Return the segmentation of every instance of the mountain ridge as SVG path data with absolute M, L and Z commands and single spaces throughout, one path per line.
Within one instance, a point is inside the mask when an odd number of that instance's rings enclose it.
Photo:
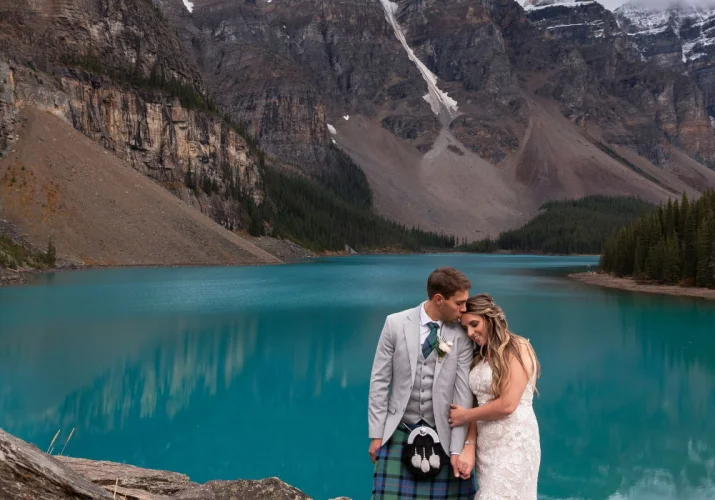
M 597 194 L 637 196 L 655 203 L 685 192 L 692 197 L 715 184 L 715 140 L 708 111 L 706 56 L 692 61 L 701 69 L 698 79 L 676 67 L 664 68 L 645 58 L 614 14 L 595 2 L 538 3 L 525 10 L 512 0 L 401 0 L 397 3 L 379 0 L 301 0 L 237 2 L 232 0 L 196 0 L 190 13 L 181 0 L 125 0 L 110 7 L 105 0 L 39 1 L 37 13 L 8 9 L 6 0 L 0 3 L 0 18 L 27 19 L 0 38 L 0 46 L 22 66 L 24 57 L 38 69 L 23 71 L 24 102 L 36 101 L 52 111 L 58 94 L 49 82 L 27 84 L 37 75 L 59 76 L 62 90 L 74 96 L 62 114 L 69 123 L 131 161 L 134 167 L 186 194 L 198 208 L 228 227 L 272 231 L 262 187 L 264 165 L 333 189 L 349 176 L 365 175 L 376 212 L 404 225 L 476 240 L 521 225 L 546 201 Z M 90 18 L 99 15 L 111 20 L 128 16 L 129 24 L 148 33 L 146 42 L 104 21 L 98 25 L 104 36 L 80 37 Z M 105 80 L 96 70 L 92 53 L 135 68 L 125 83 L 116 82 L 116 70 Z M 181 119 L 174 101 L 155 109 L 156 97 L 170 87 L 176 99 L 189 97 L 202 108 Z M 39 56 L 42 49 L 61 36 L 71 37 L 75 60 Z M 243 149 L 235 168 L 242 176 L 226 176 L 220 160 Z M 235 184 L 242 187 L 237 198 L 226 205 L 220 194 Z M 158 28 L 130 20 L 138 14 L 155 20 Z M 140 88 L 148 82 L 165 86 L 157 95 Z M 26 23 L 43 28 L 47 34 L 37 39 Z M 165 168 L 173 144 L 175 168 Z M 11 124 L 10 113 L 0 113 L 0 124 Z M 240 130 L 227 150 L 224 137 Z M 119 95 L 108 90 L 114 85 L 130 91 Z

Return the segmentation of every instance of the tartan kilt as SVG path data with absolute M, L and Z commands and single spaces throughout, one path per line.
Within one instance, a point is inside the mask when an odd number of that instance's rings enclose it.
M 416 480 L 412 474 L 403 463 L 401 459 L 403 444 L 407 441 L 408 433 L 399 427 L 391 437 L 389 441 L 382 446 L 378 452 L 374 470 L 374 478 L 372 500 L 445 500 L 449 499 L 474 500 L 476 493 L 476 487 L 474 474 L 467 480 L 455 478 L 450 463 L 445 464 L 439 474 L 430 480 Z

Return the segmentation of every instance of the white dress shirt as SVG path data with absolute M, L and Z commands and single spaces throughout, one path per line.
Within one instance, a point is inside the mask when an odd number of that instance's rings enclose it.
M 420 346 L 422 346 L 429 335 L 430 329 L 427 323 L 433 322 L 439 324 L 438 337 L 443 325 L 443 321 L 439 320 L 439 321 L 432 320 L 426 312 L 425 307 L 426 302 L 423 302 L 422 306 L 420 310 Z

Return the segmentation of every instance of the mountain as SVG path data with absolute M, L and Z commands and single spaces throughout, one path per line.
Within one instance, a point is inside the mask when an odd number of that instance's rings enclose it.
M 6 143 L 13 138 L 13 117 L 27 104 L 57 116 L 145 174 L 175 191 L 177 195 L 227 227 L 241 226 L 244 200 L 262 201 L 259 160 L 244 137 L 232 126 L 212 111 L 203 79 L 195 63 L 186 54 L 175 32 L 150 0 L 44 0 L 28 3 L 3 0 L 0 4 L 0 55 L 0 77 L 7 96 L 0 111 L 0 123 L 4 123 L 3 136 Z M 194 194 L 182 184 L 189 170 L 199 180 L 207 179 L 218 186 L 231 185 L 238 194 L 234 199 L 221 202 Z
M 644 59 L 658 66 L 690 75 L 703 93 L 704 104 L 712 123 L 715 111 L 715 2 L 709 6 L 705 4 L 699 7 L 676 2 L 661 8 L 648 7 L 649 4 L 630 2 L 615 10 L 615 14 L 631 40 L 642 55 Z
M 263 200 L 261 160 L 250 140 L 216 113 L 208 97 L 202 75 L 161 12 L 150 0 L 41 0 L 29 2 L 1 1 L 0 6 L 0 155 L 7 155 L 0 166 L 3 211 L 29 238 L 30 242 L 43 249 L 52 233 L 61 253 L 77 262 L 155 264 L 277 262 L 276 258 L 226 230 L 248 226 L 248 207 Z M 169 203 L 161 191 L 157 192 L 147 177 L 175 194 L 184 204 Z M 56 140 L 73 146 L 62 155 L 51 149 Z M 145 177 L 128 177 L 122 165 L 129 165 Z M 228 198 L 211 195 L 220 188 L 234 194 Z M 97 164 L 109 169 L 105 175 L 93 169 Z M 153 201 L 146 207 L 138 193 Z M 90 148 L 81 137 L 102 148 Z M 36 132 L 41 123 L 44 133 Z M 135 242 L 144 238 L 144 246 Z
M 715 184 L 715 141 L 708 112 L 708 93 L 688 69 L 661 66 L 644 55 L 622 18 L 593 2 L 531 2 L 523 8 L 512 0 L 214 0 L 195 0 L 191 13 L 180 0 L 37 0 L 25 4 L 0 0 L 0 117 L 0 148 L 12 149 L 19 112 L 27 105 L 53 114 L 228 229 L 247 229 L 300 239 L 311 233 L 333 246 L 347 244 L 329 236 L 331 224 L 347 230 L 338 237 L 363 241 L 372 222 L 346 226 L 356 206 L 366 218 L 370 210 L 408 228 L 414 226 L 470 240 L 493 236 L 527 222 L 546 201 L 592 195 L 635 196 L 655 204 L 685 192 L 692 197 Z M 299 221 L 292 212 L 298 207 L 341 218 Z
M 714 184 L 715 142 L 697 82 L 676 73 L 662 78 L 660 68 L 643 60 L 614 15 L 595 2 L 520 5 L 510 0 L 456 1 L 428 0 L 376 1 L 304 0 L 271 1 L 197 0 L 176 25 L 186 47 L 191 49 L 213 95 L 234 121 L 245 123 L 269 155 L 280 161 L 284 167 L 315 179 L 340 175 L 335 149 L 346 152 L 368 177 L 376 210 L 392 220 L 475 239 L 520 225 L 534 215 L 544 201 L 594 194 L 634 195 L 656 203 L 684 190 L 693 195 Z M 672 95 L 667 102 L 662 97 L 663 84 Z
M 715 3 L 711 6 L 696 6 L 675 2 L 662 7 L 655 6 L 651 3 L 629 2 L 618 8 L 614 12 L 631 39 L 646 59 L 662 66 L 673 67 L 679 64 L 686 65 L 691 62 L 711 54 L 715 51 L 712 29 L 715 25 Z

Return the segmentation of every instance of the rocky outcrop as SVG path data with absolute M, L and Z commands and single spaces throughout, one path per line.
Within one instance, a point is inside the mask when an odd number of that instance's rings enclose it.
M 125 464 L 103 461 L 94 461 L 70 457 L 58 456 L 55 459 L 82 477 L 112 493 L 116 491 L 119 495 L 150 500 L 169 497 L 179 493 L 191 487 L 198 487 L 197 483 L 192 483 L 187 475 L 171 472 L 145 469 Z
M 658 65 L 671 69 L 677 67 L 684 69 L 685 65 L 701 58 L 715 55 L 715 33 L 711 33 L 715 19 L 715 8 L 711 5 L 696 6 L 684 2 L 660 3 L 634 1 L 626 3 L 614 11 L 620 23 L 645 59 Z
M 206 484 L 187 489 L 172 497 L 175 500 L 249 500 L 258 499 L 283 500 L 311 500 L 306 494 L 295 488 L 288 485 L 277 478 L 271 478 L 262 480 L 211 481 Z
M 605 131 L 604 139 L 610 143 L 629 147 L 659 166 L 669 165 L 674 147 L 682 149 L 695 159 L 715 168 L 715 136 L 710 125 L 707 99 L 697 81 L 687 73 L 683 61 L 690 57 L 681 54 L 683 47 L 671 45 L 670 32 L 680 41 L 681 33 L 673 30 L 675 16 L 670 14 L 657 15 L 649 10 L 636 16 L 632 7 L 627 5 L 612 13 L 595 1 L 567 2 L 555 0 L 527 0 L 525 12 L 532 23 L 543 30 L 556 55 L 556 66 L 548 81 L 537 90 L 537 94 L 551 97 L 559 101 L 563 113 L 583 126 L 595 124 Z
M 715 116 L 715 29 L 715 5 L 705 3 L 699 6 L 676 2 L 665 5 L 639 2 L 629 2 L 615 10 L 615 14 L 631 40 L 645 59 L 657 66 L 692 76 L 703 94 L 704 103 L 711 118 Z
M 227 228 L 246 228 L 250 218 L 246 205 L 260 203 L 264 196 L 261 185 L 261 159 L 245 138 L 245 133 L 219 116 L 206 93 L 204 83 L 193 60 L 185 54 L 175 31 L 166 21 L 169 16 L 178 16 L 182 11 L 174 4 L 175 10 L 164 12 L 149 0 L 110 2 L 103 0 L 75 0 L 62 2 L 40 0 L 29 3 L 0 2 L 0 152 L 13 140 L 13 123 L 19 109 L 29 106 L 53 113 L 143 173 L 160 182 L 177 195 Z
M 11 68 L 0 61 L 0 80 L 13 81 L 7 92 L 14 96 L 14 104 L 0 110 L 1 120 L 8 124 L 7 140 L 12 140 L 12 123 L 19 108 L 30 106 L 54 114 L 148 176 L 162 183 L 176 194 L 226 227 L 237 228 L 242 226 L 243 209 L 241 197 L 247 196 L 255 203 L 262 202 L 261 173 L 257 157 L 250 150 L 247 142 L 234 127 L 215 115 L 182 106 L 178 98 L 171 98 L 159 91 L 121 88 L 108 79 L 94 77 L 77 70 L 51 78 L 24 67 Z
M 192 483 L 188 476 L 172 472 L 144 469 L 124 464 L 47 455 L 35 447 L 7 433 L 0 429 L 0 497 L 10 499 L 29 498 L 47 500 L 100 500 L 109 499 L 132 500 L 253 500 L 257 499 L 272 500 L 311 500 L 308 495 L 276 478 L 269 478 L 260 480 L 211 481 L 204 484 Z M 333 500 L 350 500 L 343 497 Z
M 199 30 L 192 35 L 191 44 L 217 98 L 235 120 L 245 122 L 267 151 L 309 173 L 334 167 L 325 151 L 330 141 L 329 120 L 358 113 L 375 119 L 386 128 L 424 153 L 431 148 L 441 126 L 428 97 L 431 75 L 439 80 L 440 89 L 458 102 L 459 112 L 473 115 L 499 133 L 482 135 L 480 149 L 495 151 L 491 158 L 504 158 L 508 152 L 492 136 L 510 135 L 510 141 L 518 141 L 516 133 L 502 124 L 504 119 L 526 122 L 520 111 L 523 104 L 516 76 L 509 62 L 502 34 L 491 19 L 487 8 L 479 2 L 459 2 L 447 8 L 443 2 L 340 1 L 280 2 L 240 2 L 199 0 L 194 3 L 191 26 L 183 25 L 181 31 Z M 432 74 L 425 78 L 413 56 Z M 398 27 L 386 22 L 393 10 Z
M 17 110 L 16 108 L 14 91 L 15 87 L 14 74 L 11 70 L 7 62 L 0 60 L 0 158 L 10 144 L 15 138 L 14 128 Z
M 523 6 L 529 20 L 536 26 L 545 30 L 548 37 L 554 40 L 574 41 L 580 43 L 593 42 L 600 38 L 610 38 L 616 36 L 623 36 L 622 31 L 615 17 L 608 12 L 600 3 L 593 1 L 569 2 L 565 4 L 554 0 L 528 0 Z
M 69 499 L 86 500 L 95 499 L 99 500 L 112 499 L 111 495 L 101 488 L 93 484 L 45 453 L 5 432 L 0 429 L 0 497 L 9 499 L 32 498 L 47 500 L 60 500 Z
M 419 59 L 436 75 L 441 85 L 458 104 L 460 114 L 447 124 L 467 146 L 488 161 L 498 164 L 510 153 L 515 151 L 526 125 L 527 117 L 525 101 L 507 51 L 508 43 L 491 14 L 488 3 L 476 2 L 455 2 L 447 4 L 434 0 L 405 2 L 401 7 L 398 18 L 406 33 L 407 42 L 414 50 Z
M 234 120 L 247 123 L 266 151 L 310 174 L 336 167 L 327 147 L 331 144 L 329 121 L 358 113 L 377 118 L 389 126 L 408 114 L 418 123 L 405 138 L 428 149 L 436 135 L 437 127 L 432 120 L 430 108 L 422 97 L 427 91 L 425 83 L 392 32 L 379 1 L 318 1 L 244 2 L 196 0 L 191 18 L 197 33 L 191 38 L 199 62 L 217 99 Z
M 0 52 L 11 54 L 20 62 L 46 73 L 51 73 L 54 67 L 70 61 L 83 61 L 93 66 L 97 70 L 118 72 L 129 79 L 148 78 L 153 70 L 158 70 L 169 80 L 176 80 L 202 93 L 204 86 L 202 78 L 192 59 L 186 56 L 174 29 L 168 24 L 161 10 L 150 0 L 34 0 L 27 2 L 16 2 L 4 0 L 0 4 Z

